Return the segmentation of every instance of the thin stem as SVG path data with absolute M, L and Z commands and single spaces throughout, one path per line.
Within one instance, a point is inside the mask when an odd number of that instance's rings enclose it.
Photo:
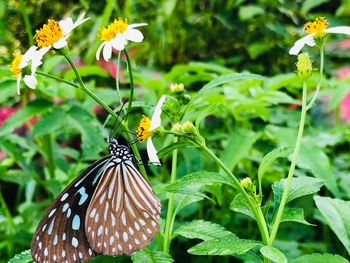
M 128 110 L 127 112 L 129 113 L 131 109 L 133 100 L 134 90 L 134 83 L 132 71 L 132 68 L 130 60 L 128 53 L 126 49 L 124 49 L 124 51 L 126 58 L 128 66 L 128 69 L 130 81 L 130 93 L 129 97 Z
M 133 139 L 127 128 L 122 121 L 122 119 L 105 103 L 96 96 L 91 90 L 86 87 L 76 67 L 69 54 L 68 50 L 64 51 L 65 50 L 61 50 L 61 54 L 65 57 L 71 66 L 78 80 L 80 87 L 86 93 L 92 98 L 102 107 L 109 113 L 118 121 L 118 125 L 120 125 L 124 128 L 123 134 L 124 132 L 125 137 L 130 141 L 134 140 Z M 141 157 L 139 152 L 138 149 L 135 144 L 130 144 L 130 146 L 136 159 L 141 161 Z M 143 165 L 139 163 L 138 162 L 138 166 L 141 173 L 147 180 L 149 178 L 148 177 L 145 169 Z
M 77 88 L 81 87 L 79 85 L 74 83 L 70 81 L 65 80 L 56 76 L 49 74 L 39 71 L 35 72 L 39 75 L 40 75 L 51 78 L 56 80 L 67 84 L 76 88 Z
M 272 227 L 270 237 L 270 241 L 269 245 L 272 245 L 275 239 L 283 213 L 287 199 L 289 191 L 296 165 L 301 144 L 305 121 L 307 110 L 306 99 L 307 101 L 307 85 L 306 81 L 303 81 L 302 107 L 300 120 L 298 133 L 297 137 L 290 167 L 288 174 L 287 179 L 282 197 L 280 205 L 278 209 L 277 214 Z
M 50 179 L 54 179 L 55 175 L 55 168 L 53 156 L 52 143 L 50 135 L 45 135 L 44 138 L 44 149 L 45 153 L 48 163 L 48 167 L 50 178 Z
M 174 220 L 175 215 L 173 215 L 174 197 L 174 193 L 170 193 L 169 196 L 168 206 L 167 213 L 164 237 L 163 251 L 167 253 L 169 253 L 170 246 L 171 242 L 172 232 Z M 176 179 L 177 163 L 178 150 L 176 149 L 175 149 L 172 154 L 172 165 L 170 183 L 175 183 Z M 179 140 L 176 136 L 173 141 L 175 143 Z
M 27 33 L 29 45 L 32 46 L 34 45 L 33 35 L 32 33 L 32 29 L 28 15 L 26 10 L 25 3 L 23 0 L 19 0 L 19 8 L 23 18 L 25 26 L 26 33 Z
M 261 235 L 263 243 L 266 245 L 269 243 L 269 234 L 266 222 L 259 205 L 250 197 L 241 185 L 237 178 L 236 178 L 227 166 L 209 149 L 203 144 L 201 143 L 194 143 L 198 146 L 214 161 L 215 161 L 218 166 L 223 169 L 226 174 L 232 178 L 233 182 L 234 185 L 246 200 L 250 208 L 253 213 L 258 225 Z
M 320 75 L 319 80 L 317 85 L 316 90 L 313 97 L 310 102 L 309 102 L 307 106 L 307 110 L 308 110 L 314 106 L 314 103 L 317 97 L 322 84 L 323 77 L 324 63 L 324 48 L 323 43 L 320 47 Z
M 123 105 L 122 98 L 120 94 L 119 79 L 119 71 L 120 63 L 121 51 L 119 51 L 118 54 L 116 69 L 116 87 L 118 99 L 120 103 L 120 105 Z

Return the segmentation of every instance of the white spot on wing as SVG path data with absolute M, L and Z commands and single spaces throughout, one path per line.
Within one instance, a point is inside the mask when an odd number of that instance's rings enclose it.
M 98 232 L 97 234 L 99 237 L 102 233 L 103 229 L 102 225 L 98 228 Z
M 121 215 L 122 222 L 125 227 L 126 225 L 126 217 L 124 211 L 123 211 Z
M 72 223 L 72 229 L 75 230 L 79 230 L 80 226 L 80 219 L 79 215 L 75 214 L 77 215 L 74 215 Z
M 82 205 L 87 199 L 88 198 L 88 194 L 86 194 L 86 190 L 85 187 L 81 187 L 78 192 L 80 192 L 78 193 L 82 196 L 81 197 L 79 201 L 78 205 Z
M 61 201 L 67 200 L 65 199 L 68 197 L 68 193 L 64 193 L 66 194 L 63 194 L 60 200 Z
M 69 208 L 69 204 L 67 203 L 66 203 L 63 205 L 62 212 L 64 212 Z
M 128 238 L 128 234 L 125 232 L 124 231 L 123 236 L 124 242 L 127 242 Z
M 77 247 L 79 243 L 77 239 L 74 237 L 73 237 L 71 242 L 72 246 L 76 248 Z
M 48 216 L 49 218 L 52 217 L 53 213 L 54 214 L 56 210 L 56 208 L 52 210 L 51 211 Z

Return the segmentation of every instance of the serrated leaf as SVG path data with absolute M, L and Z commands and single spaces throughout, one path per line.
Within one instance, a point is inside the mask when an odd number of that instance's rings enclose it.
M 350 201 L 346 201 L 334 198 L 327 197 L 315 196 L 314 198 L 316 205 L 326 220 L 329 226 L 333 231 L 342 243 L 350 255 L 350 220 L 349 222 L 350 214 Z
M 281 222 L 295 222 L 311 226 L 316 226 L 313 224 L 311 224 L 305 220 L 304 215 L 304 209 L 300 208 L 285 208 L 282 215 Z
M 323 182 L 319 179 L 311 177 L 299 177 L 295 178 L 292 178 L 292 181 L 289 190 L 286 204 L 287 203 L 299 197 L 315 193 L 320 190 L 320 188 L 323 184 Z M 283 179 L 274 183 L 272 186 L 273 191 L 274 195 L 274 203 L 275 209 L 278 208 L 280 203 L 285 186 L 286 182 L 286 179 Z
M 171 256 L 167 253 L 162 251 L 152 251 L 148 249 L 143 249 L 132 254 L 131 256 L 132 262 L 137 263 L 170 263 L 174 262 L 174 261 Z
M 200 220 L 194 220 L 194 221 L 181 225 L 174 233 L 174 235 L 180 235 L 190 239 L 195 239 L 195 238 L 204 240 L 208 240 L 216 238 L 220 238 L 226 236 L 232 236 L 236 237 L 233 233 L 227 230 L 223 227 L 217 224 L 208 221 Z
M 273 150 L 264 156 L 262 160 L 261 161 L 258 171 L 258 178 L 259 190 L 260 192 L 262 181 L 262 179 L 264 174 L 269 168 L 274 161 L 279 158 L 287 157 L 293 152 L 293 148 L 292 146 L 289 146 L 285 147 L 281 147 Z
M 66 118 L 66 114 L 62 109 L 58 108 L 54 108 L 43 115 L 39 121 L 35 124 L 32 134 L 34 137 L 37 136 L 41 136 L 52 133 L 53 132 L 61 127 L 65 124 L 66 124 L 67 119 Z
M 257 242 L 258 241 L 240 239 L 236 237 L 228 236 L 224 236 L 226 237 L 217 238 L 204 241 L 193 247 L 188 250 L 189 254 L 200 255 L 223 255 L 242 254 L 247 252 L 261 243 Z
M 246 215 L 254 219 L 255 219 L 255 217 L 254 215 L 247 204 L 247 201 L 243 198 L 242 194 L 238 193 L 240 194 L 236 194 L 230 204 L 230 209 L 236 212 L 238 212 Z
M 17 128 L 27 121 L 32 117 L 36 115 L 39 115 L 45 112 L 49 109 L 50 109 L 52 104 L 47 101 L 43 100 L 37 100 L 30 102 L 23 108 L 19 110 L 10 116 L 3 124 L 1 128 L 0 135 L 1 136 L 10 133 L 15 129 Z
M 287 261 L 287 259 L 285 255 L 278 249 L 274 247 L 268 246 L 264 246 L 260 248 L 261 255 L 262 254 L 265 258 L 272 260 L 273 262 L 282 263 L 286 263 Z
M 8 261 L 8 263 L 22 263 L 33 262 L 31 254 L 31 250 L 29 249 L 24 251 L 19 254 L 15 255 L 13 258 Z
M 314 253 L 312 254 L 308 254 L 292 260 L 290 260 L 290 263 L 349 263 L 349 261 L 341 256 L 340 255 L 324 254 Z

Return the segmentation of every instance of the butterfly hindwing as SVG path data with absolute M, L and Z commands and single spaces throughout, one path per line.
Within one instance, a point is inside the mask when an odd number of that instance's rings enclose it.
M 57 197 L 53 203 L 47 210 L 44 216 L 40 222 L 33 237 L 31 249 L 32 256 L 35 261 L 39 263 L 60 262 L 78 262 L 90 259 L 94 257 L 95 253 L 87 241 L 84 230 L 85 214 L 90 201 L 92 197 L 97 184 L 104 170 L 110 159 L 110 155 L 93 164 L 88 168 L 78 177 Z
M 102 177 L 97 186 L 87 210 L 85 221 L 85 230 L 88 241 L 95 252 L 107 255 L 130 254 L 135 251 L 144 248 L 150 243 L 157 233 L 159 229 L 158 219 L 160 214 L 161 205 L 148 183 L 138 171 L 131 160 L 125 160 L 118 162 L 112 160 Z

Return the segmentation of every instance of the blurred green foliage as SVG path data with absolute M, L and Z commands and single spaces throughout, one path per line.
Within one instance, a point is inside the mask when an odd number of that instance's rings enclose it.
M 110 126 L 104 124 L 107 114 L 96 107 L 96 103 L 79 89 L 39 76 L 37 90 L 24 89 L 21 98 L 16 94 L 15 81 L 6 65 L 11 62 L 13 53 L 26 50 L 32 43 L 31 35 L 50 18 L 61 19 L 65 15 L 76 17 L 80 11 L 86 11 L 91 20 L 75 30 L 68 43 L 76 60 L 81 64 L 79 70 L 86 84 L 107 104 L 117 107 L 115 79 L 95 61 L 95 52 L 100 42 L 96 38 L 100 26 L 105 26 L 115 17 L 127 17 L 130 23 L 147 22 L 148 26 L 141 29 L 146 38 L 142 44 L 131 44 L 130 52 L 135 69 L 136 97 L 132 114 L 139 116 L 150 113 L 153 105 L 162 94 L 170 94 L 169 83 L 183 83 L 192 99 L 181 121 L 200 120 L 197 124 L 209 147 L 241 178 L 248 176 L 255 180 L 262 157 L 275 148 L 293 145 L 300 115 L 298 108 L 302 85 L 295 74 L 295 58 L 288 55 L 288 50 L 301 34 L 303 24 L 316 16 L 325 16 L 332 26 L 350 24 L 350 1 L 309 1 L 229 1 L 85 1 L 0 1 L 0 95 L 1 108 L 12 108 L 16 110 L 0 127 L 0 149 L 4 155 L 0 161 L 0 261 L 4 262 L 29 247 L 33 233 L 46 208 L 63 188 L 93 161 L 105 154 L 108 147 L 106 141 Z M 349 64 L 349 47 L 339 48 L 339 35 L 327 39 L 326 60 L 327 83 L 322 89 L 321 99 L 308 117 L 296 175 L 315 177 L 310 193 L 314 193 L 320 188 L 317 179 L 324 183 L 319 194 L 345 200 L 350 200 L 350 184 L 349 125 L 341 120 L 339 103 L 350 90 L 350 78 L 336 79 L 336 69 Z M 232 257 L 194 256 L 211 242 L 208 236 L 212 238 L 230 231 L 241 238 L 260 238 L 254 220 L 231 210 L 245 211 L 242 207 L 236 208 L 240 201 L 233 189 L 203 178 L 203 189 L 196 189 L 205 196 L 188 197 L 178 194 L 174 238 L 170 253 L 176 262 L 232 262 Z M 349 239 L 349 231 L 344 220 L 332 230 L 327 227 L 332 216 L 319 206 L 320 197 L 315 198 L 319 212 L 311 197 L 291 200 L 289 213 L 297 213 L 302 224 L 290 222 L 282 223 L 275 246 L 289 258 L 296 258 L 304 254 L 328 253 L 349 257 L 346 245 Z M 263 188 L 266 214 L 271 221 L 279 199 L 275 196 L 283 187 L 283 179 L 288 172 L 289 162 L 287 158 L 278 158 L 267 168 L 264 175 Z M 183 146 L 180 150 L 177 177 L 181 178 L 199 171 L 221 172 L 197 149 Z M 163 202 L 163 219 L 165 215 L 167 197 L 163 189 L 169 181 L 171 158 L 169 151 L 163 150 L 163 168 L 148 167 L 151 180 Z M 69 80 L 75 77 L 62 58 L 52 52 L 53 56 L 48 56 L 41 70 Z M 168 258 L 159 251 L 154 255 L 147 249 L 132 257 L 135 262 L 145 257 Z M 122 97 L 128 98 L 127 73 L 123 62 L 121 79 Z M 259 262 L 256 257 L 259 249 L 235 257 L 252 262 Z M 189 234 L 185 227 L 192 229 L 192 224 L 215 233 Z M 237 79 L 229 79 L 237 72 L 249 72 L 264 75 Z M 156 140 L 158 150 L 168 146 L 172 138 L 164 137 Z M 152 244 L 150 250 L 160 250 L 162 237 L 158 237 Z M 314 87 L 319 77 L 316 72 L 309 81 L 309 87 Z M 113 258 L 99 257 L 92 262 L 115 262 Z M 345 204 L 328 200 L 324 205 L 335 207 Z M 129 125 L 136 128 L 139 118 L 132 118 Z M 128 262 L 129 257 L 119 257 L 117 262 Z M 309 48 L 315 61 L 317 67 L 317 53 Z M 139 144 L 145 161 L 145 145 Z M 263 252 L 279 256 L 279 252 L 267 250 Z M 165 118 L 164 125 L 170 127 L 169 119 Z M 231 236 L 230 242 L 233 247 L 236 239 Z M 171 105 L 163 111 L 171 113 Z M 198 248 L 198 239 L 205 240 Z M 309 257 L 319 258 L 319 254 L 314 254 Z M 199 222 L 195 219 L 216 222 Z M 331 259 L 339 256 L 325 255 Z M 237 206 L 229 208 L 233 201 Z M 246 245 L 256 246 L 255 242 Z

